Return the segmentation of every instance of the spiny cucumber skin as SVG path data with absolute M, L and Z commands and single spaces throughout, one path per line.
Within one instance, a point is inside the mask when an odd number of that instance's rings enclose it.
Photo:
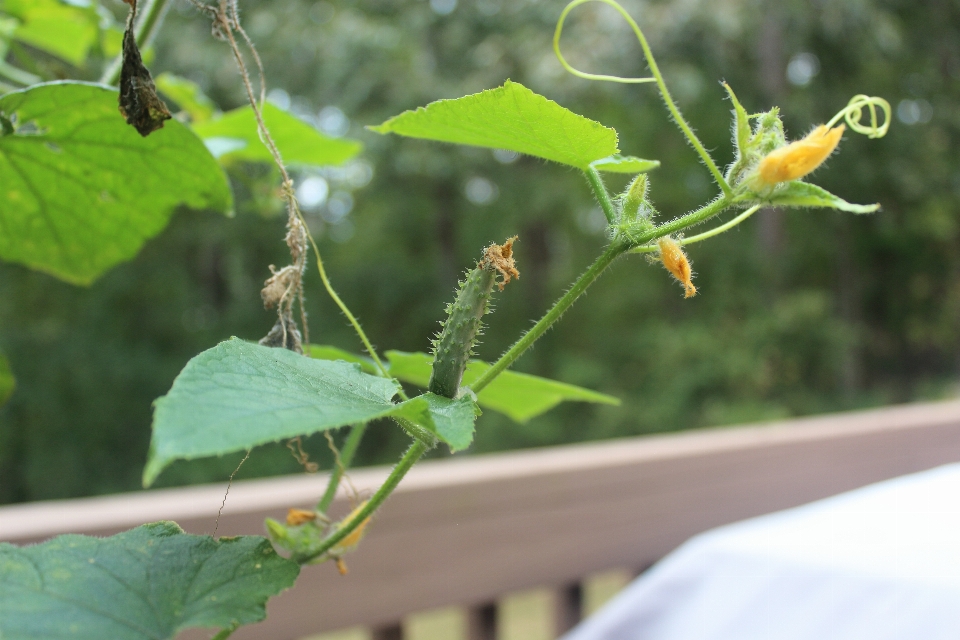
M 435 343 L 433 368 L 428 388 L 430 392 L 449 398 L 455 398 L 459 390 L 462 377 L 481 327 L 482 316 L 488 311 L 489 303 L 496 277 L 496 271 L 490 268 L 478 267 L 470 272 L 462 284 L 454 303 L 448 306 L 448 317 L 439 338 Z

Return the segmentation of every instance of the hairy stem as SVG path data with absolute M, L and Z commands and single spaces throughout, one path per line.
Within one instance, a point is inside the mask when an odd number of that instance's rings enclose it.
M 570 11 L 579 5 L 594 1 L 603 2 L 618 11 L 631 27 L 640 44 L 654 80 L 657 84 L 662 97 L 673 119 L 697 152 L 721 189 L 728 198 L 732 191 L 719 169 L 682 115 L 671 96 L 642 30 L 626 10 L 615 0 L 573 0 L 565 8 L 560 15 L 554 37 L 554 51 L 564 68 L 575 75 L 590 79 L 629 83 L 650 82 L 651 78 L 620 78 L 613 76 L 601 76 L 579 72 L 568 64 L 560 52 L 559 43 L 563 23 Z
M 616 210 L 602 181 L 602 179 L 597 169 L 591 166 L 584 171 L 590 185 L 594 192 L 595 196 L 601 207 L 607 220 L 608 224 L 612 225 L 616 223 L 617 215 Z
M 303 564 L 324 554 L 347 536 L 377 510 L 396 488 L 405 475 L 428 449 L 427 445 L 419 441 L 415 441 L 394 468 L 386 480 L 349 523 L 324 540 L 322 544 L 308 555 L 304 556 L 295 556 L 291 559 Z
M 335 466 L 330 478 L 325 492 L 318 504 L 317 509 L 320 513 L 325 513 L 335 498 L 340 482 L 346 470 L 351 464 L 357 449 L 367 427 L 367 423 L 359 423 L 352 426 L 349 434 L 340 453 L 340 463 Z
M 693 244 L 710 238 L 720 234 L 738 225 L 750 217 L 760 209 L 763 205 L 754 205 L 739 215 L 727 222 L 705 232 L 693 236 L 680 239 L 677 243 L 683 246 Z M 647 245 L 634 248 L 630 250 L 630 253 L 645 253 L 659 251 L 658 247 L 654 245 Z
M 164 17 L 171 4 L 171 0 L 150 0 L 135 28 L 134 36 L 137 46 L 141 49 L 147 46 L 152 42 L 162 23 Z M 100 79 L 103 84 L 115 85 L 119 80 L 122 63 L 122 55 L 118 55 L 104 71 Z
M 0 59 L 0 76 L 10 81 L 26 86 L 39 83 L 43 81 L 41 77 L 13 66 Z
M 700 223 L 719 214 L 731 205 L 731 199 L 721 196 L 700 208 L 640 234 L 633 242 L 632 246 L 644 245 L 651 241 Z
M 730 205 L 730 199 L 722 196 L 703 207 L 669 222 L 646 231 L 630 242 L 623 240 L 614 241 L 604 252 L 577 280 L 573 285 L 536 324 L 523 335 L 498 361 L 469 387 L 477 394 L 514 362 L 538 339 L 543 335 L 618 256 L 639 245 L 699 223 L 720 213 Z
M 614 241 L 574 283 L 571 287 L 535 325 L 530 329 L 489 369 L 479 378 L 470 385 L 471 391 L 479 392 L 515 361 L 538 339 L 544 334 L 617 257 L 629 249 L 631 245 L 620 241 Z
M 388 371 L 377 353 L 359 322 L 333 288 L 326 273 L 317 245 L 312 235 L 307 234 L 313 249 L 318 270 L 323 284 L 328 294 L 350 323 L 363 344 L 367 352 L 374 361 L 382 377 L 390 377 Z M 407 401 L 408 397 L 402 389 L 398 393 L 402 399 Z

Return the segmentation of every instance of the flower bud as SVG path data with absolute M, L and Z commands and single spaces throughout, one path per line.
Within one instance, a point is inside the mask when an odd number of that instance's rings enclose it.
M 844 124 L 828 130 L 827 125 L 820 125 L 802 139 L 776 149 L 768 154 L 760 161 L 757 171 L 757 179 L 763 186 L 772 186 L 780 183 L 799 179 L 814 171 L 836 148 L 845 129 Z
M 636 219 L 641 207 L 645 202 L 648 189 L 648 180 L 646 174 L 638 174 L 621 197 L 621 222 L 629 222 Z

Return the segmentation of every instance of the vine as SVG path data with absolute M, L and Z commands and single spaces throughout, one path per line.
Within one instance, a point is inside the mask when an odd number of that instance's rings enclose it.
M 651 252 L 683 287 L 686 298 L 697 294 L 690 262 L 683 249 L 738 226 L 763 207 L 826 207 L 854 213 L 874 212 L 879 205 L 854 205 L 804 180 L 835 151 L 846 128 L 874 139 L 887 134 L 891 106 L 882 98 L 857 95 L 829 121 L 798 140 L 788 143 L 777 108 L 749 115 L 729 86 L 725 86 L 734 108 L 735 157 L 724 171 L 703 145 L 673 99 L 641 27 L 616 0 L 573 0 L 560 12 L 553 38 L 553 50 L 563 69 L 584 80 L 655 85 L 669 115 L 712 176 L 719 192 L 703 205 L 663 222 L 648 195 L 648 173 L 660 163 L 619 154 L 617 133 L 508 80 L 501 87 L 401 114 L 372 129 L 382 133 L 514 151 L 575 167 L 582 172 L 606 219 L 609 243 L 554 304 L 491 365 L 470 359 L 494 292 L 519 276 L 514 254 L 514 238 L 485 247 L 475 267 L 465 275 L 430 355 L 387 352 L 381 357 L 358 320 L 332 286 L 318 246 L 305 221 L 281 148 L 266 122 L 266 80 L 262 60 L 240 20 L 238 0 L 188 1 L 211 22 L 213 35 L 228 45 L 239 73 L 257 135 L 280 174 L 290 265 L 271 269 L 261 292 L 264 307 L 277 310 L 276 323 L 259 344 L 230 339 L 194 357 L 181 372 L 168 394 L 156 402 L 153 439 L 143 481 L 148 486 L 170 462 L 245 450 L 285 438 L 294 456 L 308 471 L 316 470 L 301 448 L 301 436 L 323 431 L 334 457 L 333 469 L 314 511 L 291 509 L 284 524 L 268 518 L 265 524 L 273 545 L 289 552 L 289 561 L 279 557 L 263 539 L 240 540 L 246 547 L 229 560 L 245 571 L 272 571 L 272 591 L 251 605 L 241 592 L 236 606 L 262 606 L 262 600 L 290 584 L 302 565 L 333 559 L 344 574 L 343 555 L 356 547 L 377 511 L 426 452 L 441 442 L 458 451 L 471 445 L 476 418 L 494 384 L 549 386 L 550 381 L 510 373 L 509 368 L 541 338 L 621 255 Z M 573 9 L 591 1 L 609 5 L 627 21 L 641 46 L 651 77 L 630 78 L 582 72 L 569 64 L 559 48 L 564 24 Z M 153 92 L 154 84 L 138 53 L 159 30 L 170 0 L 150 0 L 138 22 L 136 0 L 128 0 L 131 8 L 124 36 L 123 56 L 103 70 L 102 81 L 120 84 L 121 112 L 144 138 L 163 126 L 170 115 Z M 371 419 L 393 419 L 413 440 L 379 489 L 337 522 L 328 514 Z M 326 293 L 351 325 L 367 355 L 361 356 L 311 344 L 304 302 L 304 280 L 311 250 Z M 106 540 L 118 558 L 133 544 L 145 548 L 168 538 L 189 546 L 184 553 L 230 554 L 235 541 L 188 536 L 173 525 L 148 525 Z M 1 138 L 20 135 L 28 88 L 10 101 L 0 97 Z M 602 171 L 633 176 L 624 193 L 612 196 L 603 182 Z M 682 233 L 729 211 L 738 212 L 731 220 L 688 238 Z M 69 89 L 98 105 L 103 87 L 78 84 Z M 226 638 L 240 624 L 237 617 L 220 618 L 218 638 Z M 341 451 L 335 446 L 330 429 L 350 427 Z M 590 402 L 616 402 L 605 395 L 578 390 Z M 178 122 L 170 121 L 166 134 L 188 135 Z M 427 391 L 411 398 L 401 383 L 419 386 Z M 171 590 L 180 589 L 185 576 L 171 576 Z M 184 137 L 183 145 L 196 144 L 195 138 Z M 121 138 L 129 131 L 110 131 Z

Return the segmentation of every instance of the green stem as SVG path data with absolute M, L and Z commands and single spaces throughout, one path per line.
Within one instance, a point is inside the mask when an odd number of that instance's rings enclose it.
M 320 556 L 325 553 L 346 537 L 380 507 L 383 503 L 396 488 L 405 475 L 428 449 L 426 445 L 419 441 L 415 441 L 394 468 L 386 480 L 351 521 L 324 540 L 320 546 L 305 556 L 294 556 L 294 560 L 302 564 Z
M 334 289 L 328 277 L 317 245 L 312 235 L 308 233 L 307 236 L 314 252 L 315 259 L 320 277 L 327 293 L 348 320 L 370 356 L 376 365 L 380 376 L 390 378 L 389 373 L 373 346 L 359 322 Z M 401 388 L 397 394 L 404 400 L 410 399 Z
M 763 206 L 761 205 L 755 205 L 736 217 L 725 223 L 710 230 L 694 236 L 680 239 L 677 243 L 683 246 L 693 244 L 710 238 L 720 234 L 738 225 L 750 217 Z M 630 250 L 630 253 L 646 253 L 659 250 L 657 246 L 641 246 Z
M 573 0 L 565 8 L 560 15 L 554 37 L 554 51 L 564 68 L 575 75 L 593 79 L 620 82 L 640 82 L 649 81 L 649 78 L 619 78 L 611 76 L 598 76 L 591 74 L 585 74 L 574 69 L 567 63 L 560 52 L 559 43 L 563 22 L 571 10 L 580 5 L 593 1 L 603 2 L 617 10 L 632 28 L 642 48 L 645 57 L 665 103 L 674 120 L 699 155 L 727 198 L 733 192 L 715 163 L 684 118 L 671 97 L 653 54 L 641 29 L 625 9 L 615 0 Z
M 478 393 L 514 362 L 527 349 L 549 329 L 576 300 L 618 256 L 636 246 L 646 244 L 655 239 L 694 225 L 720 213 L 731 204 L 731 199 L 721 196 L 701 208 L 669 222 L 644 232 L 635 239 L 614 241 L 604 252 L 578 279 L 567 293 L 556 302 L 553 307 L 481 376 L 469 387 L 474 393 Z
M 552 326 L 586 289 L 615 258 L 627 250 L 631 246 L 618 241 L 609 246 L 601 256 L 575 281 L 573 285 L 535 325 L 530 329 L 489 369 L 469 386 L 473 392 L 478 393 L 514 362 L 527 349 Z M 616 211 L 598 172 L 594 167 L 588 167 L 584 172 L 610 225 L 616 223 Z
M 536 324 L 523 335 L 507 352 L 469 387 L 477 394 L 514 362 L 538 339 L 544 334 L 617 257 L 629 249 L 631 245 L 624 242 L 614 241 L 575 282 L 572 286 Z
M 602 179 L 596 168 L 589 166 L 584 172 L 593 191 L 606 217 L 608 224 L 612 225 L 616 223 L 617 217 L 616 210 L 602 181 Z
M 701 208 L 642 233 L 634 239 L 632 246 L 645 245 L 651 241 L 697 224 L 717 215 L 731 205 L 730 199 L 721 196 Z
M 0 59 L 0 76 L 19 84 L 27 86 L 39 83 L 43 81 L 41 77 L 13 66 Z
M 151 0 L 135 27 L 135 41 L 140 49 L 147 47 L 152 42 L 162 23 L 164 17 L 171 3 L 171 0 Z M 100 79 L 103 84 L 115 85 L 119 80 L 122 63 L 122 54 L 114 59 L 104 71 Z
M 330 477 L 326 490 L 317 507 L 318 512 L 326 513 L 336 495 L 341 480 L 345 471 L 350 465 L 366 429 L 368 423 L 359 423 L 352 426 L 349 434 L 340 453 L 340 464 L 336 465 Z

